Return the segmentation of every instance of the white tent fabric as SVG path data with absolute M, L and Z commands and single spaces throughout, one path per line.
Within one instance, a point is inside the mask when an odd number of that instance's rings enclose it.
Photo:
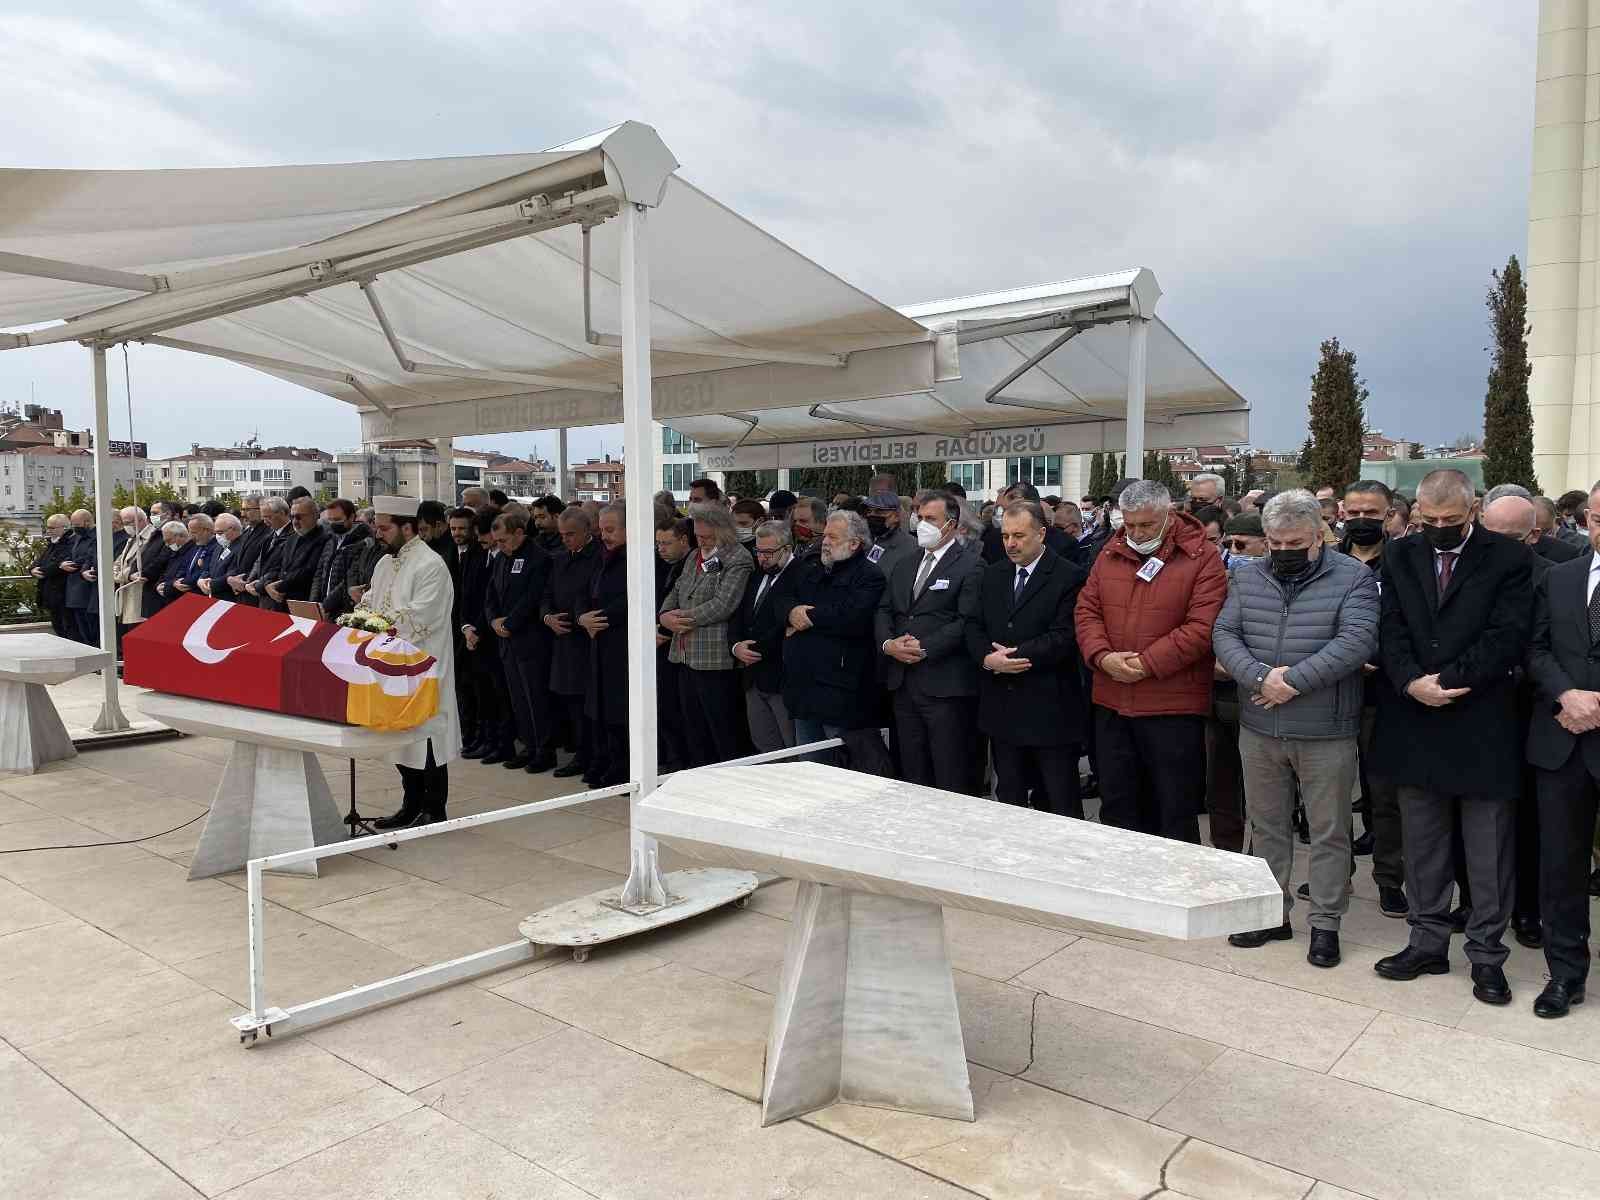
M 652 349 L 658 414 L 716 411 L 730 391 L 742 407 L 903 393 L 931 385 L 934 347 L 923 326 L 848 285 L 669 172 L 676 165 L 651 129 L 631 123 L 545 154 L 404 162 L 182 171 L 0 171 L 0 327 L 18 328 L 94 311 L 82 331 L 108 341 L 144 336 L 217 351 L 362 408 L 370 435 L 439 436 L 620 421 L 620 349 L 612 346 L 620 297 L 617 204 L 638 201 L 652 206 Z M 547 201 L 580 192 L 564 213 L 557 202 L 511 236 L 428 261 L 403 263 L 437 241 L 421 238 L 430 209 L 461 221 L 528 198 L 544 186 L 514 186 L 527 172 L 557 172 L 570 164 L 572 179 L 544 192 Z M 229 266 L 262 284 L 223 315 L 207 315 L 205 287 L 184 310 L 184 272 Z M 251 258 L 329 243 L 322 276 L 282 280 L 249 267 Z M 386 252 L 336 256 L 329 242 L 385 220 L 401 224 Z M 151 294 L 83 281 L 96 271 L 166 278 L 171 289 Z M 373 287 L 403 353 L 427 373 L 405 370 L 359 282 L 375 274 Z M 33 258 L 86 267 L 75 281 L 6 272 L 29 267 Z M 582 227 L 592 225 L 590 288 L 586 301 Z M 61 329 L 21 337 L 23 345 L 64 338 Z M 132 300 L 127 317 L 108 306 Z

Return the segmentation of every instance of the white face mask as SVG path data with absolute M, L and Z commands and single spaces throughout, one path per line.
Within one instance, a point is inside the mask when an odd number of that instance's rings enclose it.
M 1161 545 L 1167 525 L 1165 520 L 1160 530 L 1154 537 L 1144 542 L 1136 542 L 1129 538 L 1127 545 L 1140 555 L 1148 555 L 1154 553 Z
M 916 539 L 919 547 L 925 551 L 931 550 L 938 546 L 944 537 L 944 527 L 935 525 L 932 521 L 921 521 L 916 528 Z
M 1108 518 L 1110 527 L 1112 531 L 1117 531 L 1122 529 L 1124 521 L 1123 516 L 1120 509 L 1112 509 Z

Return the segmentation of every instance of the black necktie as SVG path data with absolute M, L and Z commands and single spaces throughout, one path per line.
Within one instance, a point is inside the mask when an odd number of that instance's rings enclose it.
M 1027 584 L 1028 568 L 1024 567 L 1018 569 L 1015 582 L 1012 603 L 1013 609 L 1018 604 Z
M 1589 629 L 1592 643 L 1600 643 L 1600 584 L 1594 587 L 1588 608 Z

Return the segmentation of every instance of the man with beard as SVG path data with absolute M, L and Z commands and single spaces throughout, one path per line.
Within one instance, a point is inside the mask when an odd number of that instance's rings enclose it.
M 689 765 L 679 693 L 679 665 L 670 660 L 671 635 L 658 624 L 656 631 L 658 737 L 659 769 L 664 773 Z M 655 526 L 656 559 L 655 598 L 658 613 L 665 597 L 675 586 L 684 567 L 693 544 L 693 522 L 679 516 L 674 512 L 658 517 Z
M 563 547 L 558 522 L 560 516 L 567 506 L 558 496 L 546 495 L 534 501 L 530 511 L 536 531 L 535 542 L 548 553 L 554 555 L 562 551 Z
M 823 502 L 813 497 L 799 497 L 789 511 L 789 518 L 792 543 L 796 557 L 802 559 L 813 557 L 820 549 L 820 535 L 827 518 L 827 510 Z
M 328 533 L 319 523 L 315 502 L 308 496 L 302 496 L 293 501 L 290 508 L 292 535 L 287 535 L 276 568 L 269 579 L 264 576 L 261 594 L 261 608 L 275 611 L 287 611 L 288 601 L 309 599 L 314 574 Z
M 393 551 L 375 567 L 367 605 L 395 620 L 395 635 L 435 658 L 440 670 L 437 713 L 416 730 L 417 741 L 392 757 L 402 779 L 403 799 L 399 812 L 374 823 L 377 829 L 388 830 L 445 820 L 448 795 L 448 763 L 459 757 L 461 746 L 455 699 L 453 636 L 451 621 L 454 594 L 449 570 L 423 539 L 415 500 L 402 497 L 379 497 L 374 499 L 377 538 Z M 295 505 L 314 517 L 314 508 L 307 499 Z
M 876 726 L 879 700 L 876 678 L 878 652 L 874 638 L 877 610 L 886 583 L 881 572 L 864 555 L 871 534 L 860 515 L 841 511 L 827 519 L 817 555 L 801 562 L 785 620 L 784 665 L 784 702 L 793 720 L 797 746 L 835 736 L 844 740 L 850 768 L 878 775 L 891 775 L 893 767 Z
M 325 618 L 331 620 L 351 607 L 347 586 L 349 567 L 357 546 L 371 536 L 370 528 L 355 520 L 356 512 L 354 504 L 346 499 L 335 499 L 325 506 L 323 516 L 326 533 L 313 576 L 308 598 L 320 604 Z

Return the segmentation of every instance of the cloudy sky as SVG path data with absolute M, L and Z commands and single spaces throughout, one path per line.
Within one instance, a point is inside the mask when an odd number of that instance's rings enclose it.
M 1480 427 L 1488 337 L 1482 300 L 1491 269 L 1524 252 L 1537 5 L 1531 0 L 1296 0 L 1009 0 L 1005 5 L 947 0 L 783 3 L 429 3 L 281 0 L 270 5 L 9 0 L 0 52 L 0 98 L 5 166 L 126 168 L 344 161 L 538 150 L 628 118 L 655 125 L 690 179 L 830 269 L 892 304 L 922 301 L 1144 265 L 1162 281 L 1164 318 L 1252 402 L 1256 445 L 1295 446 L 1304 437 L 1306 389 L 1321 338 L 1337 335 L 1355 351 L 1371 392 L 1368 423 L 1394 435 L 1441 441 Z M 216 361 L 138 346 L 131 351 L 135 433 L 159 454 L 249 437 L 339 449 L 357 442 L 357 422 L 313 393 Z M 37 399 L 88 425 L 86 356 L 78 347 L 0 354 L 0 400 Z M 575 454 L 620 447 L 620 429 L 574 433 Z M 553 435 L 488 439 L 510 451 L 554 453 Z M 112 373 L 114 410 L 122 404 L 121 354 Z

